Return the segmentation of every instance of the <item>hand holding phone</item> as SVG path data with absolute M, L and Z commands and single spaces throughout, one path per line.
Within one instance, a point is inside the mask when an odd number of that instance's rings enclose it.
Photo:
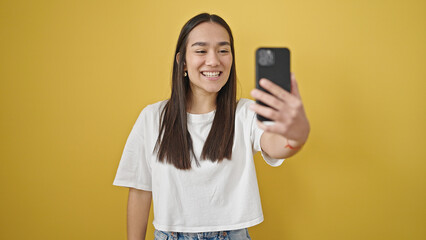
M 263 142 L 263 149 L 269 151 L 277 156 L 281 156 L 288 157 L 294 154 L 294 149 L 299 149 L 307 140 L 310 130 L 310 125 L 305 113 L 297 82 L 294 76 L 290 72 L 290 51 L 286 48 L 259 48 L 256 52 L 256 89 L 252 90 L 251 95 L 255 98 L 257 103 L 250 106 L 250 109 L 256 113 L 258 121 L 258 127 L 269 133 Z M 288 142 L 284 147 L 276 148 L 272 147 L 277 141 Z M 263 77 L 271 81 L 260 81 Z M 290 154 L 287 150 L 284 148 L 290 148 Z

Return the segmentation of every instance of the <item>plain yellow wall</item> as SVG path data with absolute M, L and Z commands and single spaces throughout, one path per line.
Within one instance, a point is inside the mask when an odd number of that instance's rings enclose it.
M 126 139 L 141 109 L 148 104 L 167 98 L 170 91 L 170 80 L 174 49 L 180 29 L 189 18 L 204 11 L 221 15 L 230 25 L 235 36 L 237 70 L 239 81 L 239 97 L 250 98 L 249 92 L 254 86 L 254 50 L 260 46 L 288 46 L 292 52 L 292 70 L 297 78 L 312 129 L 309 141 L 303 151 L 277 168 L 269 167 L 258 154 L 255 159 L 265 219 L 263 223 L 249 229 L 252 239 L 282 239 L 297 240 L 322 239 L 426 239 L 426 165 L 425 138 L 426 108 L 425 104 L 426 58 L 426 2 L 421 0 L 395 1 L 376 0 L 340 1 L 233 1 L 227 0 L 205 1 L 46 1 L 0 0 L 1 156 L 0 239 L 125 239 L 127 189 L 111 186 Z M 151 209 L 147 239 L 153 239 L 153 214 Z

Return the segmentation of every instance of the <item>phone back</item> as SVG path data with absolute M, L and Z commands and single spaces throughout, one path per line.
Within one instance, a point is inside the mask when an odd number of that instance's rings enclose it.
M 269 93 L 259 85 L 259 81 L 262 77 L 270 80 L 284 89 L 289 92 L 291 92 L 290 67 L 290 52 L 288 48 L 258 48 L 256 51 L 256 88 Z M 258 115 L 258 119 L 261 121 L 271 121 L 268 119 Z M 269 107 L 269 106 L 259 101 L 255 101 L 258 103 Z

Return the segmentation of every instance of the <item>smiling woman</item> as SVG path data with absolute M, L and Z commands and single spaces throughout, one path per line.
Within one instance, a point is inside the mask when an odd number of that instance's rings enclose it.
M 234 132 L 235 112 L 237 104 L 236 97 L 236 79 L 234 45 L 231 29 L 223 19 L 216 15 L 200 14 L 188 21 L 182 29 L 178 41 L 175 52 L 176 60 L 173 65 L 172 92 L 170 99 L 163 108 L 161 124 L 156 145 L 160 162 L 166 161 L 179 169 L 191 169 L 191 154 L 195 156 L 191 136 L 188 130 L 187 120 L 188 114 L 202 114 L 215 111 L 215 116 L 208 137 L 202 145 L 201 158 L 220 162 L 225 158 L 231 159 Z M 194 161 L 199 166 L 198 158 L 194 157 Z
M 255 114 L 250 108 L 254 101 L 247 99 L 236 100 L 236 80 L 234 42 L 231 30 L 225 21 L 218 16 L 205 13 L 196 16 L 188 21 L 182 28 L 176 47 L 172 81 L 172 91 L 170 99 L 149 105 L 143 109 L 132 130 L 126 144 L 113 185 L 129 187 L 128 214 L 128 239 L 144 239 L 151 201 L 151 196 L 154 201 L 154 215 L 155 239 L 221 239 L 242 240 L 251 239 L 247 228 L 263 222 L 263 215 L 253 158 L 253 154 L 260 151 L 265 161 L 273 167 L 283 164 L 284 158 L 273 158 L 261 149 L 267 149 L 276 156 L 290 156 L 298 151 L 293 149 L 282 150 L 286 139 L 272 132 L 267 134 L 257 124 Z M 286 96 L 280 106 L 291 100 L 300 107 L 301 102 Z M 279 92 L 276 86 L 268 85 L 271 92 Z M 289 131 L 300 140 L 300 131 Z M 290 109 L 295 116 L 301 116 L 294 109 Z M 278 142 L 272 145 L 271 140 Z M 274 96 L 268 95 L 269 99 Z

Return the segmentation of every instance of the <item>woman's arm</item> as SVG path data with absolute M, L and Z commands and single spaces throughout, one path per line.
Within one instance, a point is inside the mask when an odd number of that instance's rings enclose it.
M 127 213 L 127 240 L 145 240 L 147 226 L 150 209 L 151 205 L 152 195 L 152 191 L 137 190 L 139 189 L 129 188 L 128 204 Z
M 281 135 L 268 132 L 264 132 L 261 137 L 260 142 L 262 150 L 266 153 L 271 157 L 277 159 L 283 159 L 288 158 L 292 156 L 298 152 L 304 144 L 304 142 L 299 142 L 287 139 Z
M 288 158 L 298 152 L 307 140 L 310 130 L 310 125 L 306 115 L 298 88 L 296 80 L 293 74 L 291 76 L 291 84 L 292 88 L 291 93 L 289 93 L 277 85 L 270 81 L 265 79 L 261 79 L 260 84 L 264 89 L 268 90 L 272 94 L 255 89 L 251 92 L 253 97 L 274 108 L 265 107 L 259 104 L 254 104 L 249 107 L 257 113 L 274 121 L 274 125 L 266 125 L 258 120 L 257 125 L 264 130 L 260 142 L 262 150 L 267 153 L 270 157 L 278 159 Z

